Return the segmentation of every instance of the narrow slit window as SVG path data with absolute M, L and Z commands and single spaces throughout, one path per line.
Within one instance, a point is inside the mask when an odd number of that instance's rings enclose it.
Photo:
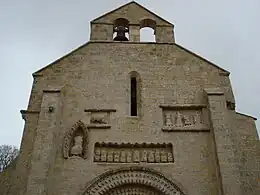
M 132 77 L 131 80 L 131 116 L 137 116 L 137 82 L 136 77 Z

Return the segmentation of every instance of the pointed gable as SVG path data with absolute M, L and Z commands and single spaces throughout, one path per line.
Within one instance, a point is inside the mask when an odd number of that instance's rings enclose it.
M 114 24 L 115 19 L 122 18 L 129 19 L 130 24 L 140 24 L 140 21 L 147 18 L 151 19 L 155 21 L 157 25 L 168 26 L 173 27 L 174 25 L 149 10 L 141 5 L 134 1 L 131 2 L 126 4 L 120 7 L 101 16 L 91 21 L 91 23 L 101 23 Z

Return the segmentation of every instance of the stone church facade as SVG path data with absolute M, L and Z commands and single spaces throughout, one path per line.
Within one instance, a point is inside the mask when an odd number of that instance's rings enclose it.
M 236 112 L 235 103 L 229 76 L 229 72 L 175 43 L 173 25 L 135 2 L 131 2 L 92 21 L 90 41 L 72 52 L 33 74 L 34 80 L 27 110 L 21 111 L 25 124 L 19 157 L 0 176 L 0 195 L 7 195 L 135 195 L 260 195 L 260 146 L 255 124 L 255 118 Z M 151 27 L 155 31 L 156 43 L 140 42 L 140 30 L 144 27 Z

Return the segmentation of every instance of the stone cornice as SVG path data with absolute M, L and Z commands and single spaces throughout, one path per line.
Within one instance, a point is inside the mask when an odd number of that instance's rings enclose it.
M 105 109 L 99 108 L 101 109 L 95 108 L 91 108 L 93 109 L 85 109 L 84 112 L 116 112 L 116 109 Z
M 161 108 L 173 110 L 178 110 L 184 109 L 186 110 L 191 109 L 195 110 L 193 109 L 200 109 L 205 108 L 208 106 L 205 104 L 161 104 L 159 107 Z
M 38 114 L 41 112 L 39 111 L 25 110 L 20 110 L 20 114 L 21 113 L 23 119 L 26 120 L 27 120 L 26 116 L 29 114 Z
M 245 114 L 238 112 L 236 112 L 236 114 L 246 117 L 250 118 L 256 121 L 258 119 L 256 117 Z
M 60 93 L 60 90 L 54 89 L 46 89 L 48 90 L 43 90 L 44 93 Z
M 205 89 L 204 89 L 208 96 L 209 95 L 215 95 L 219 96 L 224 95 L 223 89 L 222 91 L 220 88 L 207 88 Z

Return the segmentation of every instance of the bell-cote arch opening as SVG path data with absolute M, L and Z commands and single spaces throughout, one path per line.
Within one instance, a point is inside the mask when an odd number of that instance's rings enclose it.
M 140 116 L 141 102 L 140 87 L 141 89 L 140 75 L 136 72 L 134 71 L 130 73 L 130 94 L 129 92 L 130 100 L 130 115 L 133 116 Z
M 115 20 L 113 30 L 113 40 L 116 41 L 129 41 L 129 21 L 127 19 L 121 18 L 119 18 Z
M 150 19 L 143 19 L 140 23 L 140 42 L 156 42 L 156 36 L 155 38 L 156 28 L 156 22 L 154 20 Z

